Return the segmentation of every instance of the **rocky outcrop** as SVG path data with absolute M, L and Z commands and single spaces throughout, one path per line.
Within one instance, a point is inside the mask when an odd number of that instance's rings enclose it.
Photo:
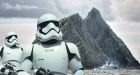
M 78 46 L 80 54 L 82 58 L 82 62 L 85 68 L 91 68 L 100 66 L 104 64 L 105 64 L 105 62 L 109 60 L 110 62 L 115 61 L 115 64 L 117 61 L 117 63 L 120 67 L 133 66 L 139 65 L 138 61 L 136 60 L 135 59 L 127 47 L 120 38 L 117 37 L 117 36 L 103 19 L 101 16 L 99 11 L 95 8 L 93 8 L 88 14 L 88 16 L 84 19 L 81 18 L 78 13 L 76 14 L 74 14 L 68 17 L 66 17 L 60 20 L 60 26 L 61 30 L 63 33 L 63 39 L 68 42 L 72 42 L 76 44 Z

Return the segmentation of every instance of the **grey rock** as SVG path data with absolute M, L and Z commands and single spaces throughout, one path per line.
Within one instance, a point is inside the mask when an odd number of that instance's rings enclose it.
M 95 8 L 93 8 L 88 14 L 86 18 L 82 19 L 80 15 L 77 13 L 70 16 L 64 18 L 60 20 L 60 28 L 63 33 L 63 38 L 65 41 L 74 43 L 78 46 L 80 54 L 82 59 L 82 63 L 85 68 L 91 68 L 100 66 L 106 63 L 108 60 L 117 62 L 117 63 L 120 67 L 124 67 L 137 66 L 139 65 L 138 61 L 135 59 L 127 47 L 122 40 L 118 37 L 117 36 L 112 30 L 106 22 L 105 22 L 100 14 L 100 12 Z

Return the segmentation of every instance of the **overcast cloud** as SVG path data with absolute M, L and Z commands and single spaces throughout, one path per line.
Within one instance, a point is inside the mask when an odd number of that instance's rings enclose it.
M 124 19 L 122 20 L 127 20 L 131 21 L 140 22 L 140 16 L 139 18 L 140 14 L 140 7 L 139 3 L 140 5 L 140 0 L 112 0 L 113 6 L 112 7 L 114 15 L 116 15 L 118 17 Z
M 1 18 L 12 17 L 20 17 L 33 18 L 37 18 L 43 14 L 48 13 L 53 13 L 57 15 L 61 18 L 75 13 L 81 13 L 79 14 L 83 17 L 85 17 L 90 10 L 94 7 L 95 7 L 100 10 L 101 13 L 104 18 L 104 19 L 108 20 L 121 19 L 119 18 L 132 21 L 136 21 L 138 22 L 140 21 L 140 17 L 138 17 L 140 12 L 140 11 L 137 10 L 140 10 L 140 0 L 1 0 L 0 3 L 0 10 L 1 8 L 0 16 Z

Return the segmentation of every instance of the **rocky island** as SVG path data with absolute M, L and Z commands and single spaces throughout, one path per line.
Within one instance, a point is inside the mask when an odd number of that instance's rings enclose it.
M 110 27 L 105 21 L 102 17 L 99 11 L 95 8 L 93 8 L 88 14 L 86 18 L 82 19 L 80 15 L 77 13 L 70 16 L 64 18 L 60 20 L 60 26 L 61 30 L 63 33 L 63 38 L 65 41 L 74 43 L 78 46 L 80 54 L 82 59 L 82 63 L 85 69 L 86 68 L 94 68 L 99 67 L 106 64 L 107 62 L 107 65 L 113 65 L 114 68 L 121 68 L 138 66 L 140 65 L 138 61 L 134 58 L 130 51 L 125 44 L 113 31 Z

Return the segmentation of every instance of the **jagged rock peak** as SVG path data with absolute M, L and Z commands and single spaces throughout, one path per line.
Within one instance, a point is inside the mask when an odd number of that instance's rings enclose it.
M 73 14 L 69 16 L 63 18 L 59 21 L 66 19 L 75 19 L 79 18 L 82 19 L 80 15 L 78 14 L 80 13 L 77 13 Z
M 90 12 L 89 12 L 87 17 L 92 16 L 100 15 L 101 17 L 100 13 L 101 12 L 97 9 L 93 7 Z
M 78 46 L 80 54 L 81 54 L 82 62 L 84 67 L 87 68 L 91 68 L 100 66 L 106 63 L 106 61 L 115 62 L 119 67 L 134 66 L 140 65 L 135 59 L 127 47 L 122 40 L 118 37 L 117 36 L 104 20 L 101 15 L 99 11 L 95 8 L 92 8 L 92 9 L 88 14 L 86 18 L 82 19 L 80 15 L 77 13 L 64 18 L 60 20 L 60 28 L 63 33 L 63 40 L 74 43 Z
M 60 23 L 60 28 L 66 24 L 64 23 L 67 23 L 71 21 L 80 21 L 78 20 L 82 21 L 82 17 L 78 14 L 80 13 L 76 13 L 74 14 L 73 14 L 69 16 L 63 18 L 59 21 Z
M 80 18 L 82 17 L 78 14 L 80 13 L 76 13 L 71 15 L 70 14 L 69 18 Z

